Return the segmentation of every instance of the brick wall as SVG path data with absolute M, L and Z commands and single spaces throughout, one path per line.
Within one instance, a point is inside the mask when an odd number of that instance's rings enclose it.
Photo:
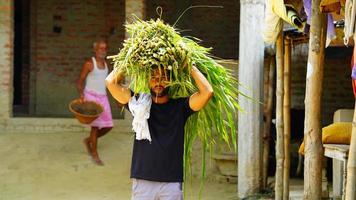
M 353 108 L 354 104 L 350 74 L 350 60 L 352 53 L 352 48 L 340 47 L 328 47 L 325 51 L 325 57 L 324 76 L 323 85 L 322 108 L 322 126 L 332 123 L 333 114 L 337 109 L 344 108 Z M 292 50 L 293 54 L 291 74 L 292 73 L 291 89 L 292 99 L 291 107 L 297 109 L 304 109 L 305 88 L 307 60 L 308 56 L 308 44 L 296 45 Z
M 12 77 L 13 55 L 13 7 L 12 0 L 1 0 L 0 3 L 0 56 L 1 60 L 0 65 L 0 109 L 0 118 L 8 118 L 12 116 L 12 96 L 13 92 L 12 83 Z
M 147 15 L 146 19 L 153 18 L 157 18 L 156 7 L 160 5 L 163 9 L 162 18 L 167 22 L 172 25 L 174 24 L 182 12 L 191 5 L 223 6 L 223 8 L 194 8 L 186 12 L 177 23 L 176 28 L 183 30 L 182 34 L 188 36 L 193 36 L 202 40 L 201 45 L 207 47 L 213 47 L 212 54 L 219 57 L 227 59 L 238 59 L 239 18 L 239 1 L 221 0 L 222 1 L 204 0 L 177 1 L 170 1 L 158 0 L 156 1 L 147 1 L 146 9 Z
M 136 15 L 138 18 L 143 19 L 144 19 L 145 15 L 145 0 L 125 0 L 125 10 L 126 16 L 125 16 L 127 21 L 129 21 L 132 19 L 133 15 Z
M 239 10 L 239 1 L 223 0 L 224 1 L 202 0 L 193 0 L 192 3 L 194 5 L 212 5 L 223 6 L 223 8 L 197 8 L 193 10 L 191 18 L 192 22 L 190 28 L 192 31 L 192 35 L 197 37 L 203 40 L 202 44 L 207 47 L 212 47 L 213 49 L 212 53 L 216 56 L 223 58 L 237 59 L 239 54 L 238 48 L 239 46 L 238 40 L 239 36 L 239 17 L 240 19 Z
M 109 55 L 118 52 L 124 37 L 124 30 L 123 26 L 125 14 L 125 5 L 124 0 L 105 0 L 101 1 L 91 0 L 67 0 L 63 1 L 47 0 L 36 0 L 31 10 L 33 18 L 31 21 L 31 27 L 35 42 L 31 44 L 32 55 L 31 66 L 32 75 L 35 75 L 35 80 L 31 79 L 34 88 L 35 95 L 32 99 L 32 107 L 34 107 L 34 114 L 38 116 L 71 116 L 67 108 L 68 102 L 78 96 L 75 85 L 75 83 L 79 75 L 81 67 L 85 60 L 93 55 L 92 48 L 93 41 L 100 37 L 108 37 L 109 43 Z
M 52 0 L 37 0 L 31 1 L 30 42 L 31 49 L 30 84 L 30 110 L 32 114 L 42 116 L 70 116 L 67 107 L 68 102 L 78 96 L 74 84 L 78 76 L 81 66 L 85 59 L 91 56 L 91 49 L 92 41 L 99 36 L 109 36 L 111 54 L 116 53 L 120 48 L 124 35 L 124 29 L 122 25 L 125 19 L 125 8 L 137 13 L 145 8 L 146 18 L 157 18 L 156 7 L 161 5 L 163 9 L 162 18 L 172 25 L 184 9 L 191 5 L 223 5 L 224 9 L 214 8 L 196 8 L 189 11 L 178 22 L 177 27 L 186 30 L 183 35 L 190 35 L 202 39 L 202 45 L 214 48 L 213 55 L 225 58 L 237 58 L 238 52 L 238 44 L 239 2 L 223 0 L 217 3 L 210 0 L 171 1 L 147 1 L 145 6 L 142 1 L 126 1 L 126 6 L 124 0 L 107 0 L 103 1 L 89 0 L 84 1 L 74 0 L 67 0 L 63 2 Z M 323 124 L 331 123 L 332 114 L 336 109 L 345 107 L 353 108 L 353 101 L 349 76 L 349 57 L 350 51 L 341 53 L 327 49 L 326 53 L 323 101 Z M 0 65 L 1 72 L 0 76 L 1 90 L 0 96 L 2 105 L 0 116 L 11 116 L 12 82 L 11 78 L 12 54 L 12 1 L 7 0 L 0 3 L 1 15 L 0 43 L 1 47 L 0 54 L 3 59 Z M 305 79 L 308 44 L 293 47 L 292 90 L 292 108 L 304 109 Z M 126 12 L 128 18 L 131 12 Z M 59 34 L 58 28 L 62 28 Z

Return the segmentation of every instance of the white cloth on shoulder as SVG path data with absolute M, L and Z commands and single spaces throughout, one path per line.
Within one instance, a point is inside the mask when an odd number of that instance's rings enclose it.
M 356 19 L 356 0 L 346 0 L 345 7 L 345 16 L 344 35 L 344 44 L 347 45 L 349 44 L 349 38 L 353 36 L 355 34 L 356 30 L 355 23 Z
M 133 130 L 136 134 L 136 139 L 139 140 L 147 139 L 151 142 L 152 141 L 149 130 L 148 123 L 147 119 L 150 117 L 150 110 L 152 102 L 151 95 L 149 94 L 144 93 L 140 93 L 138 98 L 135 97 L 137 96 L 132 96 L 128 104 L 129 109 L 133 116 L 133 123 L 132 121 Z

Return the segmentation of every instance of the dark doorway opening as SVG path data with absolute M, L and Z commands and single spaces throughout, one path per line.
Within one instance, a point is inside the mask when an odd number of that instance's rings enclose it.
M 13 116 L 21 116 L 28 115 L 29 109 L 29 77 L 30 55 L 30 43 L 29 39 L 30 31 L 30 8 L 29 1 L 25 0 L 15 0 L 14 3 L 14 51 L 13 90 Z

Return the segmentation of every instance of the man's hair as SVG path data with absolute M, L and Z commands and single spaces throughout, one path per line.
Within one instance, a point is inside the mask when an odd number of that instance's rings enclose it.
M 161 64 L 159 65 L 161 66 L 159 66 L 155 64 L 154 63 L 151 67 L 152 72 L 155 70 L 162 70 L 162 72 L 166 75 L 168 75 L 167 79 L 168 78 L 170 78 L 171 72 L 172 74 L 171 70 L 164 69 L 163 65 Z
M 99 38 L 93 42 L 93 48 L 95 49 L 97 45 L 97 44 L 102 43 L 108 44 L 107 43 L 107 39 L 102 37 L 103 38 Z

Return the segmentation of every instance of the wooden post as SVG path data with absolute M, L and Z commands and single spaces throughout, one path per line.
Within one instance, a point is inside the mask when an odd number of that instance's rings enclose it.
M 262 145 L 262 168 L 263 166 L 262 175 L 262 189 L 266 188 L 267 182 L 267 176 L 268 164 L 268 152 L 266 151 L 269 151 L 268 147 L 267 147 L 269 143 L 269 137 L 266 136 L 270 133 L 267 130 L 268 123 L 266 119 L 267 117 L 267 105 L 269 90 L 269 86 L 270 82 L 269 77 L 269 71 L 271 67 L 272 56 L 267 55 L 265 50 L 264 71 L 264 83 L 263 88 L 264 92 L 263 111 L 263 124 Z M 265 159 L 267 159 L 267 163 L 266 161 Z
M 346 192 L 345 199 L 347 200 L 351 200 L 356 199 L 356 100 L 355 102 L 355 106 L 353 120 L 352 130 L 352 134 L 350 144 L 350 148 L 348 156 L 347 171 L 346 188 Z M 356 44 L 354 44 L 354 52 L 353 59 L 354 59 L 352 64 L 356 63 L 355 62 L 356 57 Z M 356 34 L 354 34 L 354 41 L 356 41 L 355 38 L 356 38 Z
M 283 107 L 283 101 L 284 91 L 283 89 L 284 85 L 283 74 L 284 70 L 283 53 L 283 32 L 282 30 L 277 38 L 276 45 L 277 78 L 276 91 L 276 130 L 277 134 L 276 139 L 276 164 L 275 187 L 275 200 L 283 200 L 283 179 L 284 171 L 283 173 L 284 167 L 283 169 L 284 163 L 284 140 Z
M 263 75 L 264 53 L 264 42 L 262 37 L 264 18 L 265 0 L 240 0 L 240 33 L 239 70 L 238 74 L 240 83 L 239 90 L 256 100 L 263 101 Z M 238 112 L 238 198 L 244 198 L 254 194 L 260 192 L 262 184 L 262 128 L 263 124 L 262 115 L 262 105 L 239 95 L 239 103 L 245 112 Z
M 289 200 L 289 184 L 290 164 L 290 149 L 291 127 L 291 116 L 290 112 L 291 94 L 290 87 L 291 89 L 291 80 L 290 82 L 291 76 L 290 72 L 291 70 L 291 39 L 287 38 L 284 41 L 284 90 L 283 107 L 284 107 L 283 111 L 284 133 L 284 165 L 283 174 L 284 172 L 283 179 L 283 199 L 285 200 Z
M 324 55 L 326 36 L 326 16 L 319 11 L 320 0 L 312 0 L 312 12 L 310 34 L 308 58 L 306 83 L 305 106 L 305 118 L 304 139 L 305 143 L 304 182 L 304 199 L 313 200 L 321 199 L 322 195 L 322 163 L 323 153 L 321 137 L 321 126 L 320 122 L 322 89 L 324 61 Z
M 348 200 L 352 200 L 356 199 L 356 123 L 356 101 L 355 104 L 355 108 L 354 112 L 352 130 L 352 134 L 350 143 L 350 147 L 347 166 L 347 170 L 346 189 L 346 194 L 345 199 Z
M 265 117 L 265 121 L 263 139 L 263 176 L 262 174 L 263 180 L 263 188 L 267 187 L 268 172 L 269 160 L 269 156 L 270 148 L 269 148 L 271 137 L 270 131 L 272 120 L 272 115 L 273 97 L 274 89 L 273 84 L 274 86 L 276 63 L 275 56 L 271 56 L 269 59 L 269 66 L 266 72 L 268 72 L 268 76 L 266 78 L 268 79 L 267 84 L 266 82 L 267 86 L 265 89 L 267 90 L 265 105 L 265 109 L 264 113 Z

